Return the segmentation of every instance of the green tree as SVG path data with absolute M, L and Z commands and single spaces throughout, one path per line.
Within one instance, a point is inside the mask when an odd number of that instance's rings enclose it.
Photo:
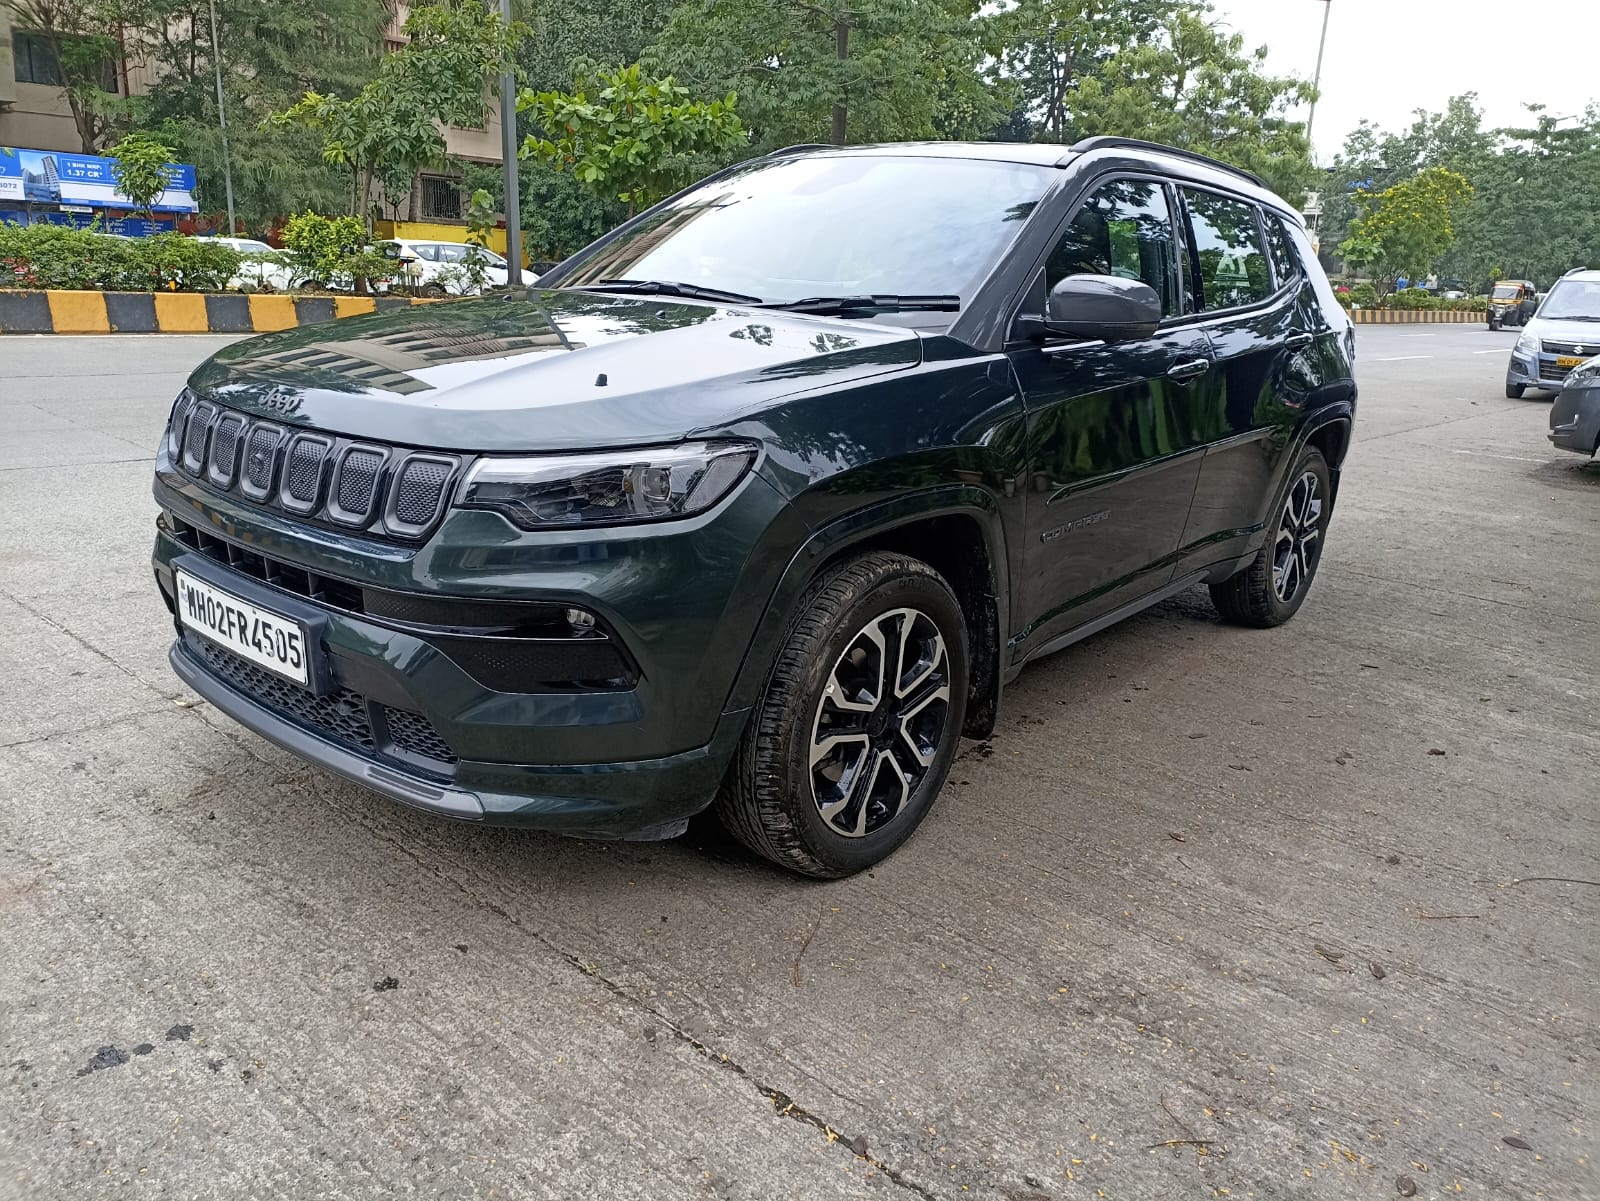
M 991 23 L 972 0 L 689 0 L 677 9 L 644 61 L 648 68 L 673 75 L 698 93 L 736 92 L 757 152 L 795 143 L 885 141 L 927 138 L 982 136 L 1004 120 L 1010 109 L 1010 88 L 986 82 L 981 68 L 995 49 Z
M 1097 73 L 1111 57 L 1126 47 L 1147 44 L 1159 35 L 1162 21 L 1173 5 L 1167 0 L 1019 0 L 992 20 L 999 47 L 991 68 L 994 79 L 1008 82 L 1015 89 L 1021 110 L 1027 114 L 1040 139 L 1057 142 L 1072 141 L 1077 129 L 1069 102 L 1082 80 Z
M 527 6 L 525 17 L 532 30 L 516 49 L 524 85 L 535 93 L 570 90 L 575 79 L 591 78 L 597 64 L 637 62 L 659 35 L 674 8 L 674 0 L 589 0 L 578 6 L 545 0 Z M 531 158 L 524 160 L 519 187 L 525 243 L 532 258 L 560 258 L 591 241 L 625 218 L 626 206 L 614 198 L 596 193 L 553 165 Z M 522 112 L 518 122 L 519 141 L 530 134 L 544 135 L 550 132 L 537 127 L 530 112 Z M 502 184 L 497 172 L 477 185 L 489 190 L 503 208 Z
M 383 0 L 215 0 L 236 212 L 249 229 L 265 230 L 279 215 L 309 209 L 335 211 L 350 204 L 347 174 L 338 166 L 323 162 L 316 133 L 303 127 L 262 126 L 269 114 L 288 107 L 309 91 L 346 94 L 358 91 L 378 72 L 390 10 Z M 178 161 L 195 164 L 201 195 L 215 206 L 224 194 L 222 142 L 218 122 L 210 5 L 204 0 L 118 0 L 129 54 L 149 64 L 153 81 L 148 95 L 138 98 L 143 123 L 173 138 Z
M 117 130 L 128 126 L 132 118 L 129 103 L 118 96 L 117 77 L 123 60 L 115 33 L 119 11 L 118 0 L 0 0 L 0 8 L 7 9 L 14 25 L 42 37 L 58 67 L 58 84 L 68 105 L 84 154 L 95 154 Z
M 1474 189 L 1463 176 L 1443 168 L 1429 168 L 1410 179 L 1376 193 L 1362 193 L 1358 199 L 1363 212 L 1351 225 L 1350 234 L 1340 249 L 1347 262 L 1369 272 L 1381 298 L 1389 293 L 1400 274 L 1421 278 L 1435 268 L 1456 239 L 1453 218 Z
M 173 162 L 174 148 L 157 135 L 147 131 L 135 131 L 123 136 L 107 153 L 113 162 L 117 190 L 153 222 L 154 206 L 169 186 L 168 165 Z
M 1070 90 L 1068 102 L 1074 136 L 1127 135 L 1202 152 L 1256 173 L 1289 202 L 1299 206 L 1313 175 L 1304 124 L 1288 118 L 1289 109 L 1312 98 L 1312 89 L 1303 82 L 1266 73 L 1266 48 L 1247 50 L 1241 36 L 1222 29 L 1205 3 L 1176 3 L 1145 39 L 1119 49 Z
M 573 92 L 523 92 L 517 108 L 529 111 L 540 128 L 555 131 L 554 137 L 529 134 L 521 153 L 570 172 L 576 180 L 600 194 L 626 203 L 628 215 L 655 202 L 692 180 L 700 163 L 744 148 L 748 137 L 737 113 L 734 93 L 708 103 L 690 99 L 690 91 L 669 77 L 650 78 L 636 64 L 614 70 L 601 70 L 587 86 L 579 84 Z
M 419 169 L 443 164 L 447 155 L 440 124 L 479 128 L 487 119 L 491 81 L 514 65 L 513 50 L 525 30 L 519 25 L 508 26 L 479 0 L 444 0 L 412 9 L 404 26 L 408 44 L 381 60 L 376 77 L 350 99 L 308 91 L 296 104 L 272 116 L 274 124 L 309 127 L 321 137 L 323 161 L 345 168 L 350 174 L 351 211 L 370 222 L 375 197 L 396 206 L 409 191 Z

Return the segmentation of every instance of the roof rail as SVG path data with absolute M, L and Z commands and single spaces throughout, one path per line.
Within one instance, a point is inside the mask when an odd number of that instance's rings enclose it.
M 830 144 L 812 143 L 814 144 L 797 144 L 784 147 L 770 152 L 766 157 L 779 157 L 799 154 L 812 151 L 836 149 L 836 147 Z
M 1101 135 L 1082 139 L 1067 148 L 1074 154 L 1080 154 L 1095 150 L 1119 148 L 1133 149 L 1156 152 L 1200 163 L 1246 179 L 1264 188 L 1271 189 L 1262 178 L 1251 172 L 1207 155 L 1140 139 L 1108 135 Z

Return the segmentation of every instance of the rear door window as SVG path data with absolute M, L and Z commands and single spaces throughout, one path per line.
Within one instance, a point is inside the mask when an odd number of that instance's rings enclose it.
M 1211 311 L 1242 307 L 1268 299 L 1274 290 L 1269 261 L 1261 243 L 1255 207 L 1248 203 L 1204 191 L 1185 189 L 1184 194 L 1188 213 L 1192 252 L 1200 279 L 1202 308 Z
M 1046 290 L 1071 274 L 1097 274 L 1141 281 L 1153 288 L 1161 299 L 1165 316 L 1176 316 L 1180 311 L 1175 271 L 1174 228 L 1164 186 L 1154 181 L 1126 179 L 1104 184 L 1083 201 L 1046 263 Z

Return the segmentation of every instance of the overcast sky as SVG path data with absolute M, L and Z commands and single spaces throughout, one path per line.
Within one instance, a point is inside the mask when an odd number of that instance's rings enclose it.
M 1600 0 L 1526 0 L 1504 5 L 1475 0 L 1331 0 L 1331 11 L 1313 134 L 1318 162 L 1327 162 L 1363 117 L 1393 131 L 1408 126 L 1414 109 L 1441 110 L 1451 95 L 1476 90 L 1488 127 L 1524 124 L 1523 101 L 1540 102 L 1554 115 L 1576 114 L 1600 96 L 1600 75 L 1583 54 L 1600 16 Z M 1325 0 L 1212 0 L 1219 17 L 1245 36 L 1248 47 L 1267 45 L 1272 71 L 1313 79 Z

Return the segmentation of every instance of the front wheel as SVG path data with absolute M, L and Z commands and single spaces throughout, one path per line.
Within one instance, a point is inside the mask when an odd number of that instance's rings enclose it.
M 1526 390 L 1526 385 L 1508 383 L 1505 386 L 1505 394 L 1508 399 L 1522 399 Z
M 840 878 L 878 863 L 906 840 L 927 815 L 943 786 L 959 742 L 970 676 L 966 628 L 960 604 L 944 579 L 926 563 L 898 554 L 874 551 L 829 569 L 800 602 L 758 705 L 715 805 L 729 833 L 759 854 L 800 874 L 820 878 Z
M 1270 527 L 1269 540 L 1248 567 L 1224 581 L 1209 586 L 1213 602 L 1222 618 L 1233 623 L 1263 628 L 1278 626 L 1293 617 L 1306 597 L 1320 561 L 1325 533 L 1331 514 L 1330 474 L 1325 458 L 1316 447 L 1306 447 L 1291 472 L 1289 487 Z

